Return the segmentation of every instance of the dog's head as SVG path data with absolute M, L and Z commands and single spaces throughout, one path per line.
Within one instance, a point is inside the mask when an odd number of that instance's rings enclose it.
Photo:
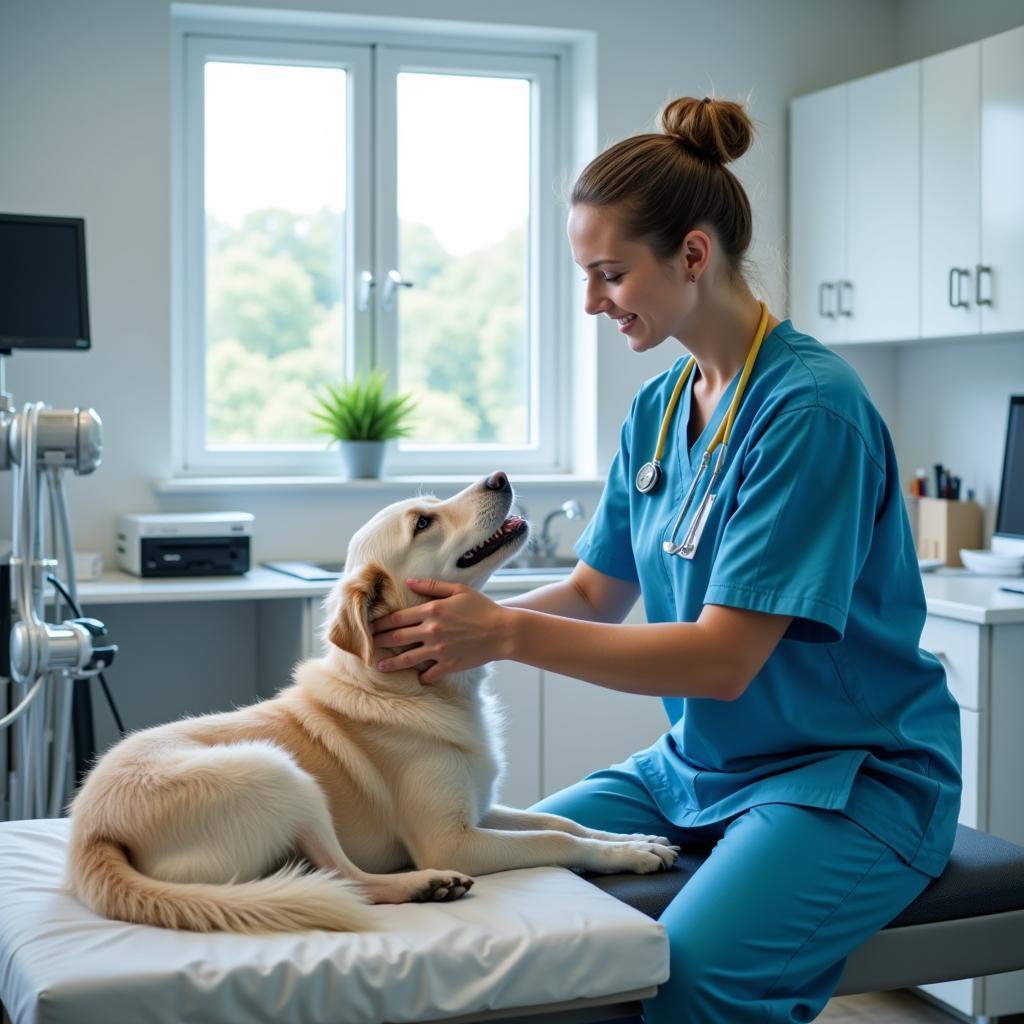
M 346 572 L 328 600 L 327 638 L 337 647 L 372 663 L 374 646 L 370 622 L 390 612 L 425 600 L 406 588 L 405 579 L 436 579 L 479 588 L 497 568 L 519 551 L 528 539 L 529 525 L 523 518 L 509 514 L 515 495 L 505 473 L 494 473 L 446 500 L 429 497 L 404 500 L 384 508 L 351 538 L 346 559 Z

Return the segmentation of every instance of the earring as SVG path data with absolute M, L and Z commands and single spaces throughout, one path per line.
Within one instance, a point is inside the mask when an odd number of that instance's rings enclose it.
M 691 282 L 695 282 L 697 280 L 696 279 L 695 275 L 691 274 L 690 277 Z

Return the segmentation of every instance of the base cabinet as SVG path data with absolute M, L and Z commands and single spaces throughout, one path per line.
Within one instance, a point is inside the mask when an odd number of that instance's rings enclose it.
M 506 709 L 505 737 L 506 771 L 501 800 L 512 806 L 526 806 L 579 781 L 591 772 L 625 760 L 629 755 L 654 743 L 669 725 L 660 698 L 621 693 L 555 673 L 545 672 L 514 663 L 503 662 L 496 665 L 491 684 Z M 625 621 L 639 624 L 645 620 L 639 604 Z
M 1024 746 L 1020 742 L 1020 731 L 1024 718 L 1024 681 L 1019 668 L 1024 658 L 1024 626 L 1019 624 L 985 625 L 928 615 L 920 645 L 938 656 L 946 668 L 950 690 L 960 706 L 963 768 L 963 792 L 959 822 L 1019 844 L 1024 844 L 1024 807 L 1020 798 L 1019 780 L 1024 779 Z M 985 1019 L 988 1024 L 1000 1016 L 1024 1013 L 1024 970 L 986 977 L 921 986 L 921 990 L 932 1000 L 968 1016 Z

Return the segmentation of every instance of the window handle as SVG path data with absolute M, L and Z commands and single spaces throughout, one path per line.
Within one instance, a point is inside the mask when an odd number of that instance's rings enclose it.
M 367 312 L 369 308 L 371 292 L 375 285 L 375 281 L 372 273 L 365 270 L 359 274 L 357 294 L 357 311 L 361 313 Z
M 414 283 L 403 278 L 399 271 L 393 269 L 389 271 L 383 286 L 381 298 L 382 309 L 386 312 L 392 312 L 395 306 L 395 298 L 400 287 L 412 288 Z

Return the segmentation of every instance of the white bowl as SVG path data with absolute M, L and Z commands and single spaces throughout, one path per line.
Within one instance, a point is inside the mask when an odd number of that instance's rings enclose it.
M 961 561 L 970 572 L 981 575 L 1016 577 L 1024 575 L 1024 556 L 1001 554 L 996 554 L 989 550 L 981 550 L 961 549 L 959 553 Z

